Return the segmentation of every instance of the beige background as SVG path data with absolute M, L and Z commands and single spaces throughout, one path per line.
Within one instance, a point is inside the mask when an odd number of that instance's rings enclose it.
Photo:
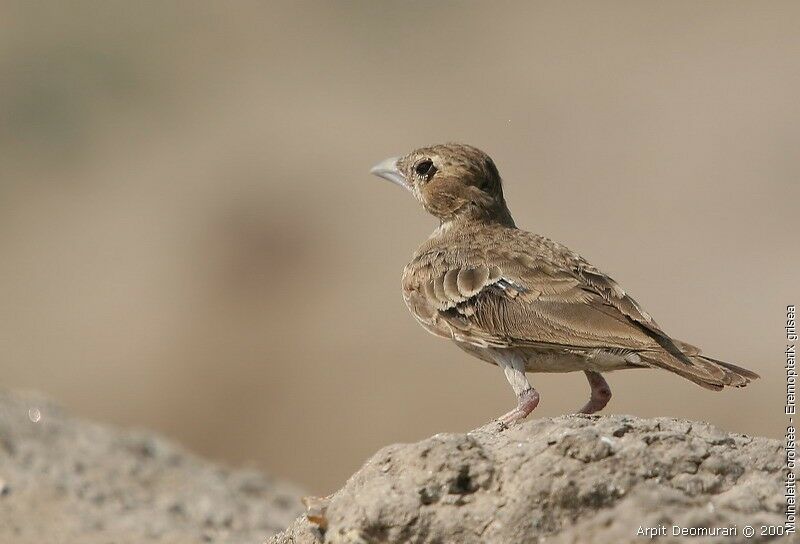
M 506 181 L 509 204 L 519 224 L 568 244 L 621 282 L 671 334 L 764 375 L 747 390 L 713 393 L 660 371 L 613 374 L 610 412 L 703 419 L 739 432 L 782 436 L 784 306 L 798 301 L 796 223 L 800 137 L 800 4 L 793 2 L 386 3 L 366 1 L 299 3 L 156 3 L 98 2 L 0 3 L 0 366 L 3 387 L 43 390 L 79 414 L 108 422 L 157 428 L 206 456 L 265 468 L 322 493 L 336 489 L 365 458 L 385 444 L 476 427 L 514 405 L 502 373 L 423 331 L 406 312 L 398 287 L 402 266 L 436 224 L 401 190 L 367 174 L 374 162 L 420 145 L 452 140 L 473 143 L 493 155 Z M 557 415 L 582 405 L 589 390 L 581 374 L 532 377 L 543 398 L 535 416 Z

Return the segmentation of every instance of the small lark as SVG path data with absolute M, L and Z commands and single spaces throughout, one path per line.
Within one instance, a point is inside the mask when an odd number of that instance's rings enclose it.
M 503 426 L 523 419 L 537 407 L 539 395 L 526 378 L 526 373 L 584 371 L 591 388 L 590 399 L 579 411 L 591 414 L 605 407 L 612 394 L 601 372 L 632 368 L 663 368 L 710 390 L 720 390 L 725 386 L 742 387 L 759 376 L 746 369 L 701 355 L 699 348 L 672 338 L 613 280 L 570 249 L 547 238 L 517 228 L 504 200 L 500 175 L 490 156 L 469 145 L 447 144 L 417 149 L 404 157 L 387 159 L 370 171 L 410 191 L 427 212 L 439 219 L 440 225 L 418 249 L 403 273 L 402 286 L 405 303 L 418 322 L 432 334 L 453 340 L 463 350 L 502 369 L 517 397 L 517 407 L 498 419 Z

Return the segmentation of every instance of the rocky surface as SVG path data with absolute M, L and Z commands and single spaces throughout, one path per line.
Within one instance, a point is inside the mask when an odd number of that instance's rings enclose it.
M 258 543 L 285 527 L 300 513 L 299 489 L 252 471 L 227 469 L 200 459 L 151 432 L 118 430 L 69 417 L 60 408 L 38 396 L 0 392 L 0 543 L 29 544 L 56 543 L 107 544 L 146 543 Z
M 300 490 L 252 471 L 234 470 L 214 465 L 149 432 L 113 429 L 67 416 L 60 408 L 38 396 L 0 392 L 0 543 L 28 544 L 50 542 L 101 544 L 221 542 L 287 544 L 448 543 L 618 543 L 650 541 L 636 531 L 666 526 L 668 535 L 658 542 L 761 542 L 760 538 L 744 539 L 742 527 L 783 524 L 783 449 L 778 441 L 726 433 L 704 423 L 664 419 L 639 419 L 627 416 L 570 416 L 533 420 L 504 431 L 491 427 L 464 434 L 440 434 L 414 444 L 394 444 L 379 451 L 332 497 L 307 501 L 309 511 L 298 519 Z M 671 537 L 672 525 L 693 529 L 738 527 L 734 537 Z
M 783 524 L 782 446 L 778 441 L 726 433 L 704 423 L 664 419 L 641 419 L 625 416 L 565 416 L 551 419 L 535 419 L 499 433 L 490 428 L 466 434 L 440 434 L 417 443 L 391 445 L 377 452 L 335 495 L 311 504 L 311 515 L 299 518 L 283 533 L 272 538 L 270 544 L 355 543 L 553 543 L 600 544 L 650 541 L 637 533 L 637 529 L 665 526 L 668 534 L 657 542 L 761 542 L 741 536 L 744 525 Z M 672 537 L 672 525 L 695 529 L 737 527 L 736 537 Z

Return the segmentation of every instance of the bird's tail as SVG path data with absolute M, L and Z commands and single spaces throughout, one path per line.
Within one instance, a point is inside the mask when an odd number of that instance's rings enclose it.
M 651 364 L 675 373 L 705 388 L 713 390 L 720 390 L 726 387 L 744 387 L 752 380 L 759 379 L 759 375 L 749 370 L 739 366 L 702 355 L 697 347 L 678 341 L 674 341 L 675 345 L 685 354 L 691 364 L 679 359 L 665 351 L 645 354 L 639 353 L 645 361 Z

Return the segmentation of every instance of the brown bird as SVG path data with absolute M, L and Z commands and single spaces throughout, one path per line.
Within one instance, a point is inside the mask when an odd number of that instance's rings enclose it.
M 384 160 L 370 171 L 410 191 L 427 212 L 439 219 L 440 225 L 418 249 L 402 274 L 403 298 L 414 317 L 429 333 L 453 340 L 460 349 L 502 368 L 517 397 L 517 407 L 498 419 L 505 426 L 524 418 L 538 405 L 539 395 L 526 378 L 526 373 L 584 371 L 591 388 L 590 399 L 579 411 L 593 414 L 606 406 L 612 394 L 601 372 L 632 368 L 659 368 L 671 371 L 705 388 L 718 391 L 726 386 L 742 387 L 760 376 L 746 369 L 702 355 L 698 348 L 670 337 L 616 282 L 570 249 L 547 238 L 517 228 L 505 202 L 499 172 L 491 158 L 475 147 L 457 143 L 420 148 L 402 157 Z

